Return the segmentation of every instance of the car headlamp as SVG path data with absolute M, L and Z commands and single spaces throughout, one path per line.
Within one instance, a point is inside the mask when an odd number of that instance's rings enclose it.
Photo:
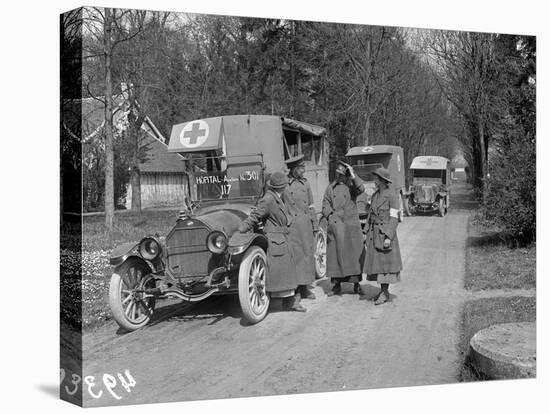
M 227 237 L 222 232 L 218 231 L 213 231 L 215 232 L 210 233 L 207 239 L 207 248 L 213 253 L 219 254 L 224 252 L 227 247 Z
M 160 242 L 153 237 L 146 237 L 140 242 L 139 247 L 139 253 L 144 259 L 152 261 L 156 259 L 161 255 L 162 251 L 161 247 Z

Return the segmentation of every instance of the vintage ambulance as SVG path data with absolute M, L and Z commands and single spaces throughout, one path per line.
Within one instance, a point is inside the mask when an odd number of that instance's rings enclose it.
M 172 129 L 168 151 L 183 155 L 182 168 L 188 176 L 186 205 L 167 237 L 146 236 L 138 243 L 129 243 L 115 249 L 110 260 L 115 269 L 110 283 L 109 302 L 114 318 L 122 328 L 131 331 L 146 325 L 153 316 L 156 298 L 176 297 L 189 302 L 196 302 L 218 294 L 238 294 L 244 318 L 248 323 L 257 323 L 267 315 L 270 299 L 265 289 L 269 275 L 266 265 L 267 240 L 260 229 L 252 234 L 238 234 L 237 229 L 263 194 L 266 177 L 272 172 L 285 170 L 285 159 L 303 154 L 306 165 L 306 176 L 312 187 L 316 209 L 320 213 L 323 193 L 328 184 L 328 154 L 326 142 L 326 130 L 322 127 L 277 116 L 255 115 L 234 115 L 194 120 L 176 125 Z M 323 276 L 326 271 L 326 234 L 322 230 L 317 234 L 315 255 L 317 275 Z
M 450 160 L 444 157 L 438 156 L 417 156 L 413 160 L 409 169 L 412 183 L 407 200 L 408 211 L 412 214 L 416 213 L 437 212 L 442 218 L 446 213 L 450 205 L 450 188 L 451 183 L 450 164 Z
M 407 197 L 407 193 L 405 183 L 405 170 L 404 163 L 403 150 L 400 146 L 386 145 L 374 145 L 372 146 L 360 146 L 349 149 L 346 155 L 350 163 L 359 177 L 364 181 L 367 188 L 365 192 L 357 197 L 357 206 L 361 222 L 364 224 L 366 219 L 366 209 L 375 190 L 374 177 L 372 173 L 378 168 L 383 167 L 387 169 L 390 173 L 392 184 L 389 186 L 395 190 L 399 198 L 399 207 L 398 220 L 402 221 L 407 206 L 404 201 Z

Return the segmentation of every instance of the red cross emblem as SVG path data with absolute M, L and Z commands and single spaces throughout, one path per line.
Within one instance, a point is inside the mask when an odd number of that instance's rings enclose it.
M 426 166 L 431 166 L 433 163 L 433 159 L 431 158 L 427 158 L 429 159 L 423 160 L 420 162 L 426 164 Z
M 180 141 L 183 146 L 192 148 L 201 146 L 207 140 L 209 132 L 209 128 L 207 123 L 201 120 L 189 122 L 182 130 L 180 134 Z

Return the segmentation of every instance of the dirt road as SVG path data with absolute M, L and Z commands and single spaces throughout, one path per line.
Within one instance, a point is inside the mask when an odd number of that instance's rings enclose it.
M 321 281 L 315 289 L 317 299 L 303 302 L 309 310 L 305 313 L 282 312 L 277 302 L 264 321 L 255 326 L 245 326 L 242 321 L 237 297 L 217 297 L 192 306 L 169 302 L 160 310 L 161 318 L 148 327 L 130 334 L 120 335 L 114 322 L 88 334 L 84 338 L 84 376 L 94 376 L 91 391 L 99 398 L 94 398 L 89 391 L 84 392 L 85 405 L 92 406 L 221 398 L 434 384 L 456 382 L 461 362 L 458 351 L 460 306 L 464 296 L 463 283 L 468 212 L 460 207 L 466 207 L 466 187 L 456 185 L 452 192 L 454 204 L 446 217 L 418 216 L 407 218 L 398 228 L 404 268 L 401 283 L 391 286 L 392 302 L 377 307 L 369 299 L 378 292 L 376 283 L 362 282 L 366 294 L 363 298 L 353 294 L 351 285 L 345 285 L 342 296 L 327 297 L 325 293 L 330 287 L 327 281 Z M 103 375 L 121 373 L 128 369 L 137 384 L 128 392 L 117 382 L 104 382 Z M 108 383 L 119 400 L 108 390 Z

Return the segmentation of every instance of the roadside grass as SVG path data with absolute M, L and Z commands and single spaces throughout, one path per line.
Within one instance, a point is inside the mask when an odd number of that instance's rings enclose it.
M 178 209 L 163 211 L 150 211 L 144 210 L 141 214 L 130 212 L 126 212 L 115 215 L 114 230 L 110 231 L 104 226 L 104 216 L 92 216 L 84 217 L 82 230 L 83 238 L 83 250 L 91 251 L 96 250 L 111 250 L 120 244 L 133 241 L 137 242 L 144 236 L 157 233 L 161 236 L 165 236 L 175 223 L 177 219 L 177 215 Z
M 536 285 L 536 244 L 523 247 L 510 247 L 518 245 L 513 238 L 497 229 L 489 227 L 472 217 L 469 223 L 468 230 L 469 235 L 466 250 L 466 260 L 465 289 L 471 291 L 502 289 L 506 290 L 521 289 L 534 289 Z M 464 360 L 464 364 L 459 375 L 459 381 L 474 381 L 487 379 L 469 362 L 469 342 L 475 333 L 494 324 L 513 322 L 532 322 L 536 320 L 536 298 L 521 296 L 495 297 L 472 300 L 465 302 L 462 313 L 460 352 Z
M 158 233 L 163 238 L 176 222 L 177 209 L 168 211 L 143 211 L 141 215 L 130 212 L 115 215 L 115 229 L 111 232 L 104 226 L 104 216 L 91 216 L 83 217 L 82 226 L 82 248 L 80 252 L 80 224 L 76 222 L 66 224 L 63 229 L 63 243 L 61 250 L 61 287 L 63 306 L 61 310 L 63 319 L 69 323 L 77 326 L 81 323 L 84 331 L 102 324 L 111 319 L 111 315 L 108 303 L 108 291 L 112 268 L 109 263 L 109 258 L 113 249 L 120 244 L 128 242 L 138 242 L 142 237 Z
M 465 289 L 474 291 L 492 289 L 531 289 L 536 287 L 536 250 L 535 246 L 512 249 L 504 245 L 486 245 L 484 246 L 468 246 L 466 253 L 466 272 L 464 285 Z

